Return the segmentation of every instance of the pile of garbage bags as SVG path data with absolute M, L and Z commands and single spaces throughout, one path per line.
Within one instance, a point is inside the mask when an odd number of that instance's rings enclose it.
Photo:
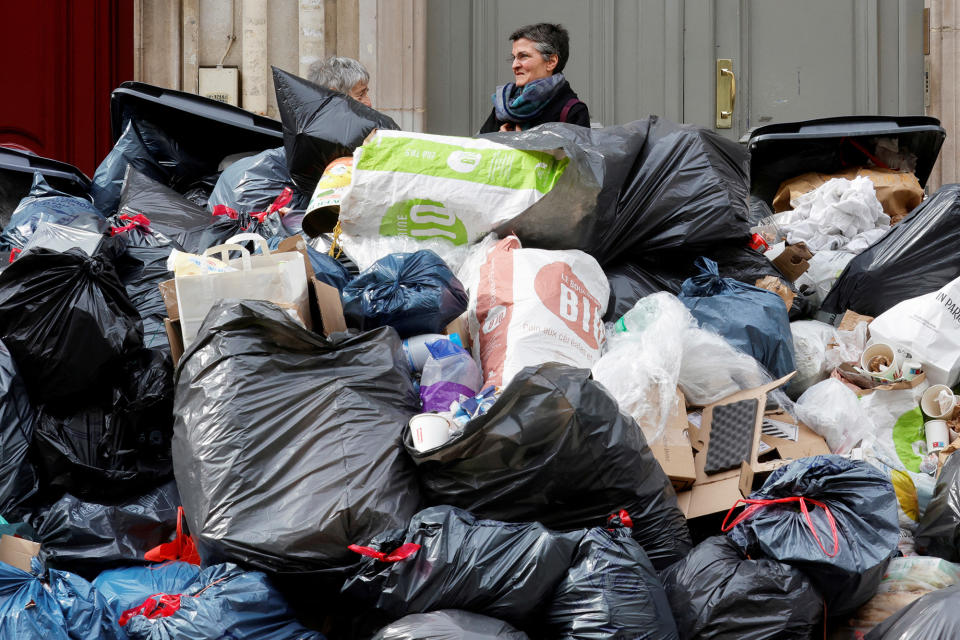
M 341 94 L 274 68 L 280 123 L 260 119 L 241 131 L 234 108 L 179 94 L 194 110 L 135 99 L 143 84 L 118 88 L 116 144 L 98 168 L 85 195 L 56 190 L 39 171 L 0 233 L 0 636 L 30 639 L 298 638 L 647 639 L 933 637 L 947 627 L 960 571 L 960 466 L 956 386 L 960 379 L 959 286 L 949 250 L 958 192 L 953 184 L 923 200 L 912 172 L 865 165 L 845 172 L 785 175 L 773 203 L 756 199 L 747 149 L 708 130 L 655 117 L 597 130 L 552 122 L 529 131 L 466 138 L 401 131 L 390 118 Z

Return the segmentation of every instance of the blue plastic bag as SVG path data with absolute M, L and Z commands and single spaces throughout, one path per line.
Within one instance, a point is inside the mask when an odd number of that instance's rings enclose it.
M 38 577 L 7 564 L 0 562 L 0 638 L 9 638 L 19 640 L 71 640 L 66 629 L 66 621 L 59 605 L 53 595 L 47 591 Z M 42 573 L 40 565 L 35 562 L 34 567 L 37 574 Z
M 443 333 L 446 326 L 466 310 L 468 298 L 463 286 L 443 260 L 432 251 L 423 250 L 413 253 L 400 253 L 387 255 L 362 272 L 348 284 L 342 293 L 343 308 L 348 325 L 366 330 L 384 326 L 393 326 L 402 338 L 429 333 Z
M 12 214 L 8 224 L 0 235 L 0 245 L 22 249 L 33 234 L 41 221 L 49 222 L 101 234 L 107 229 L 108 223 L 93 204 L 85 199 L 56 190 L 47 183 L 41 173 L 37 172 L 34 176 L 33 184 L 27 196 L 23 198 Z
M 79 576 L 66 572 L 49 570 L 49 579 L 50 590 L 64 616 L 65 628 L 71 640 L 126 640 L 127 636 L 120 626 L 114 611 L 109 607 L 105 598 L 88 582 Z
M 782 298 L 773 292 L 746 284 L 731 278 L 720 278 L 717 263 L 709 259 L 701 257 L 694 263 L 701 273 L 688 279 L 682 285 L 679 298 L 688 308 L 703 328 L 709 328 L 723 336 L 730 344 L 758 360 L 775 378 L 779 378 L 795 370 L 793 341 L 787 309 Z
M 168 640 L 172 638 L 189 638 L 193 640 L 220 640 L 226 638 L 269 640 L 324 640 L 323 635 L 302 626 L 295 618 L 292 611 L 279 592 L 270 585 L 265 574 L 258 572 L 247 572 L 232 564 L 221 564 L 204 569 L 182 594 L 189 597 L 180 598 L 179 609 L 167 616 L 150 619 L 143 615 L 134 615 L 126 624 L 125 629 L 131 640 Z
M 328 255 L 319 251 L 309 244 L 306 244 L 307 253 L 316 278 L 319 280 L 336 288 L 342 292 L 351 279 L 349 271 L 339 261 Z
M 447 339 L 440 339 L 426 345 L 429 355 L 422 372 L 420 390 L 423 412 L 439 412 L 448 411 L 452 403 L 459 401 L 461 397 L 472 398 L 482 386 L 483 382 L 482 372 L 470 354 L 462 347 Z
M 201 567 L 185 562 L 171 562 L 162 564 L 126 567 L 104 571 L 93 581 L 93 585 L 102 596 L 117 618 L 125 611 L 142 604 L 147 597 L 159 593 L 182 593 L 196 580 Z

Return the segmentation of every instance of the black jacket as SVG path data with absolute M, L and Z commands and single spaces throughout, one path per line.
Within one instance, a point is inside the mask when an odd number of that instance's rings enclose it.
M 576 99 L 577 95 L 570 87 L 569 82 L 565 80 L 555 95 L 538 117 L 522 125 L 525 130 L 546 122 L 559 122 L 564 107 L 572 99 Z M 590 126 L 588 109 L 585 103 L 580 102 L 571 107 L 567 115 L 566 122 L 572 124 L 586 127 Z M 488 118 L 480 129 L 479 134 L 497 132 L 505 122 L 496 119 L 495 111 L 493 108 Z

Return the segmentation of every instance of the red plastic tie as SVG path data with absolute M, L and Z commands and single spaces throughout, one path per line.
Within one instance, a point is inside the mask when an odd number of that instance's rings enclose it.
M 276 212 L 290 203 L 293 198 L 293 190 L 289 187 L 285 187 L 265 211 L 255 212 L 251 213 L 250 217 L 262 224 L 267 216 Z M 226 205 L 221 204 L 213 206 L 213 215 L 218 216 L 225 215 L 231 219 L 236 220 L 239 218 L 239 213 L 234 209 Z
M 393 551 L 388 554 L 378 551 L 374 548 L 357 545 L 349 545 L 348 549 L 363 556 L 370 557 L 383 562 L 397 562 L 405 559 L 416 553 L 422 546 L 415 543 L 405 543 Z
M 148 232 L 150 231 L 149 227 L 151 223 L 149 219 L 144 214 L 137 214 L 133 216 L 126 214 L 119 215 L 119 220 L 124 221 L 128 221 L 127 225 L 120 227 L 111 227 L 109 235 L 114 236 L 120 233 L 132 230 L 138 227 L 142 228 Z
M 801 496 L 792 496 L 783 498 L 762 500 L 754 499 L 738 499 L 727 513 L 721 527 L 722 532 L 728 532 L 737 525 L 750 517 L 759 510 L 769 505 L 799 502 L 801 510 L 814 538 L 817 542 L 824 554 L 831 558 L 836 556 L 839 551 L 839 538 L 836 523 L 831 511 L 825 503 Z M 827 552 L 814 526 L 807 507 L 807 501 L 824 509 L 829 520 L 834 541 L 833 553 Z M 740 503 L 749 506 L 728 525 L 728 520 Z
M 173 541 L 163 543 L 147 551 L 144 555 L 145 560 L 153 562 L 161 562 L 169 560 L 186 562 L 191 564 L 200 565 L 201 561 L 193 537 L 184 534 L 183 528 L 184 508 L 179 505 L 177 519 L 176 536 Z
M 22 252 L 22 248 L 12 248 L 9 257 L 9 263 L 13 263 L 17 256 Z
M 125 626 L 134 617 L 142 615 L 149 619 L 154 619 L 171 616 L 179 610 L 181 605 L 181 594 L 164 594 L 158 593 L 148 597 L 143 604 L 123 612 L 119 619 L 119 626 Z
M 632 529 L 633 528 L 633 524 L 632 520 L 627 511 L 621 509 L 618 513 L 608 516 L 607 523 L 609 524 L 615 520 L 618 520 L 620 525 L 624 527 Z

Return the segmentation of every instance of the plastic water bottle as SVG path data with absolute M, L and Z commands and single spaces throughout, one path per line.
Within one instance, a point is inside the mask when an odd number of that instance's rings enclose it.
M 422 371 L 423 367 L 430 355 L 426 345 L 437 340 L 442 340 L 447 339 L 458 346 L 463 347 L 459 334 L 455 333 L 450 335 L 434 334 L 425 334 L 414 336 L 403 341 L 403 347 L 412 371 L 418 373 Z

